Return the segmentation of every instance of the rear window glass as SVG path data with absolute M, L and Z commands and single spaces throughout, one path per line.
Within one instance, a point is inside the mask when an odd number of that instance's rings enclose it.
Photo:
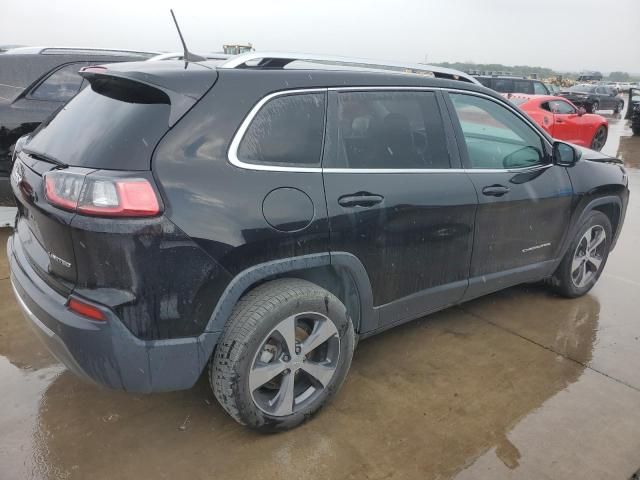
M 170 110 L 169 99 L 163 92 L 132 81 L 120 79 L 98 79 L 93 81 L 90 87 L 83 90 L 53 117 L 43 123 L 27 146 L 25 150 L 47 156 L 69 165 L 105 169 L 138 170 L 148 170 L 153 149 L 168 128 Z
M 300 166 L 309 167 L 320 165 L 324 127 L 325 93 L 310 93 L 308 94 L 296 94 L 278 97 L 267 102 L 254 118 L 246 132 L 239 146 L 237 154 L 239 160 L 246 163 L 288 166 Z

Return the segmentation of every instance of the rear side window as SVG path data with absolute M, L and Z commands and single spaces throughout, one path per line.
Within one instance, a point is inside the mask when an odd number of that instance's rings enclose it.
M 521 93 L 532 94 L 534 93 L 533 89 L 532 82 L 525 80 L 515 80 L 514 83 L 514 92 L 517 93 Z
M 169 127 L 170 99 L 161 91 L 134 81 L 106 77 L 92 80 L 91 86 L 82 91 L 52 118 L 44 122 L 26 147 L 27 151 L 47 156 L 69 165 L 103 169 L 146 170 L 150 168 L 151 155 L 155 146 Z
M 86 64 L 82 63 L 75 63 L 63 67 L 54 72 L 50 76 L 37 86 L 30 96 L 32 99 L 62 102 L 66 102 L 75 96 L 78 92 L 83 79 L 77 72 Z
M 331 127 L 331 143 L 335 149 L 335 154 L 328 157 L 325 167 L 367 169 L 441 169 L 450 168 L 450 162 L 441 115 L 434 92 L 372 92 L 351 92 L 339 94 L 336 118 L 336 124 Z
M 511 79 L 502 79 L 496 78 L 498 79 L 494 79 L 493 85 L 493 89 L 499 92 L 504 93 L 515 93 L 514 86 L 514 81 Z M 524 91 L 520 93 L 525 93 Z
M 240 161 L 252 164 L 264 164 L 282 166 L 298 166 L 309 167 L 320 166 L 324 130 L 325 98 L 325 93 L 310 93 L 306 94 L 295 94 L 277 97 L 267 102 L 259 111 L 250 124 L 238 147 L 237 156 Z

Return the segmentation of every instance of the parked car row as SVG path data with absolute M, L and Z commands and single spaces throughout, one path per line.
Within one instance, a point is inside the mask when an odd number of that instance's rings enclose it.
M 610 82 L 606 85 L 612 88 L 614 88 L 619 92 L 627 92 L 632 88 L 638 87 L 638 83 L 626 82 Z
M 398 75 L 398 65 L 374 65 L 354 59 L 336 70 L 336 59 L 311 55 L 250 53 L 223 62 L 135 62 L 83 68 L 81 78 L 90 85 L 16 148 L 10 188 L 17 201 L 16 227 L 7 245 L 12 285 L 25 316 L 58 359 L 72 371 L 99 384 L 135 393 L 191 388 L 204 372 L 224 411 L 240 423 L 262 431 L 283 431 L 307 421 L 335 395 L 344 381 L 358 340 L 424 315 L 520 283 L 546 280 L 551 289 L 568 298 L 584 295 L 596 284 L 623 225 L 629 193 L 627 176 L 618 159 L 556 140 L 512 103 L 462 72 L 427 66 L 401 66 L 425 73 Z M 537 106 L 555 117 L 552 132 L 561 127 L 564 113 L 551 103 Z M 314 67 L 286 68 L 300 60 Z
M 630 104 L 631 112 L 630 117 L 632 130 L 635 135 L 640 135 L 640 87 L 634 88 L 630 91 L 631 106 Z

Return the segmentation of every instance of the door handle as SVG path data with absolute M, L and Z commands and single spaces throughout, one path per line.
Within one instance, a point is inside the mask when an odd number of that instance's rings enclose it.
M 560 119 L 556 119 L 556 123 L 565 123 L 564 120 Z
M 366 207 L 371 207 L 382 202 L 384 198 L 383 196 L 366 192 L 358 192 L 353 194 L 349 194 L 339 197 L 338 202 L 340 206 L 347 207 L 353 207 L 357 206 Z
M 502 196 L 506 194 L 510 191 L 510 188 L 505 186 L 496 184 L 496 185 L 487 186 L 483 188 L 482 193 L 487 196 L 493 196 L 498 197 Z

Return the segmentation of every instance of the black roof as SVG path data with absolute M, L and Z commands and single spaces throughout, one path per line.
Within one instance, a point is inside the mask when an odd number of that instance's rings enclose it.
M 418 74 L 404 73 L 393 73 L 374 71 L 327 70 L 275 69 L 253 69 L 247 68 L 239 69 L 217 68 L 219 76 L 219 81 L 228 81 L 237 82 L 239 86 L 247 85 L 265 92 L 272 91 L 309 88 L 362 87 L 384 87 L 388 86 L 436 88 L 447 88 L 479 92 L 503 100 L 501 96 L 494 91 L 485 87 L 464 81 L 440 79 Z

